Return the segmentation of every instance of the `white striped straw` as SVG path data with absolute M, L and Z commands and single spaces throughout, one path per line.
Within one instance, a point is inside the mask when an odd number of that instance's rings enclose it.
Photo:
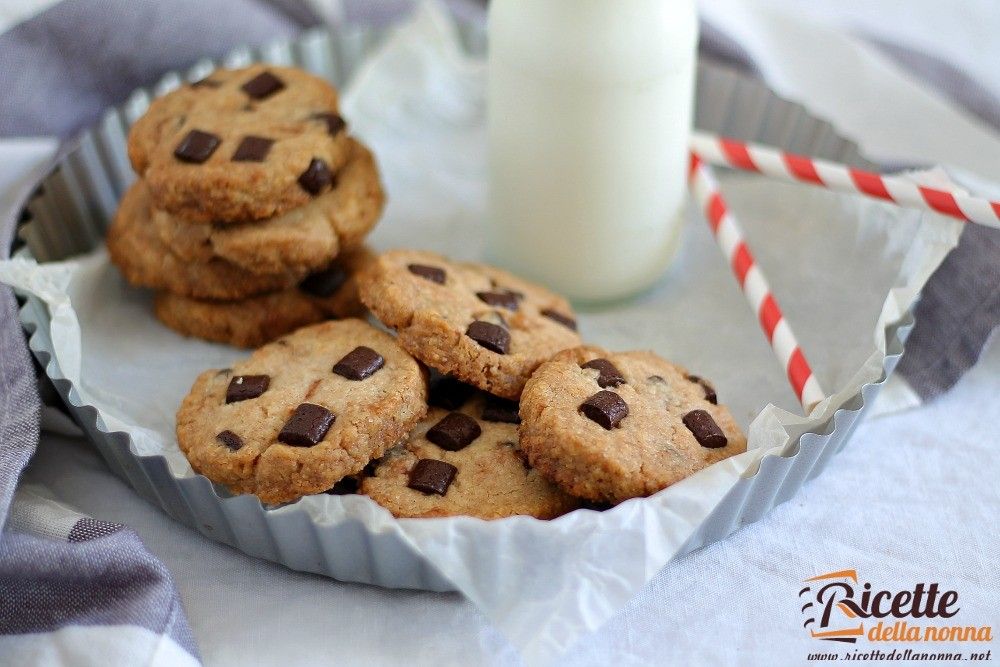
M 788 153 L 772 147 L 740 141 L 696 131 L 691 139 L 691 150 L 708 163 L 739 169 L 753 171 L 786 181 L 802 182 L 825 187 L 835 191 L 860 194 L 892 202 L 907 207 L 933 211 L 965 221 L 1000 228 L 1000 203 L 972 196 L 956 191 L 923 186 L 902 177 L 885 175 L 858 169 L 837 163 Z
M 711 167 L 703 162 L 696 153 L 692 153 L 689 174 L 689 185 L 724 256 L 728 261 L 751 308 L 758 317 L 761 326 L 797 397 L 808 415 L 825 396 L 792 330 L 771 290 L 764 274 L 754 259 L 738 221 L 727 206 Z

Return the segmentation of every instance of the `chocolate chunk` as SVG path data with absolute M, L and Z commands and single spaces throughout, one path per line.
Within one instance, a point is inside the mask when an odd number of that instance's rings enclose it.
M 428 403 L 432 406 L 439 407 L 451 411 L 461 408 L 475 391 L 473 387 L 451 377 L 442 377 L 433 384 L 430 389 Z
M 647 381 L 652 382 L 657 384 L 661 384 L 665 383 L 665 379 L 659 375 L 652 375 L 647 378 Z
M 278 436 L 278 442 L 294 446 L 313 446 L 321 442 L 337 418 L 333 413 L 324 407 L 313 404 L 304 403 L 299 405 L 284 426 Z
M 703 388 L 706 400 L 714 405 L 718 403 L 716 392 L 714 388 L 709 382 L 698 376 L 694 375 L 687 375 L 686 379 L 691 382 L 699 384 Z
M 614 392 L 603 390 L 591 396 L 581 404 L 579 410 L 587 417 L 607 430 L 611 430 L 618 427 L 623 419 L 629 415 L 629 407 L 622 398 Z
M 494 352 L 501 354 L 506 354 L 509 350 L 511 341 L 509 332 L 503 327 L 488 322 L 480 321 L 475 321 L 467 328 L 466 335 L 483 347 Z
M 605 501 L 598 501 L 584 500 L 581 504 L 581 508 L 584 509 L 600 512 L 606 511 L 612 508 L 612 504 Z
M 364 346 L 359 346 L 343 357 L 333 368 L 333 372 L 350 380 L 361 381 L 371 376 L 384 366 L 384 358 L 371 348 Z
M 318 158 L 313 158 L 308 167 L 298 178 L 298 182 L 302 188 L 313 195 L 317 195 L 327 187 L 333 183 L 333 177 L 325 161 Z
M 434 459 L 420 459 L 413 467 L 409 476 L 408 487 L 429 494 L 445 495 L 457 472 L 457 468 L 449 463 Z
M 541 314 L 546 317 L 561 324 L 566 327 L 574 331 L 577 331 L 577 323 L 573 318 L 550 309 L 541 310 Z
M 232 378 L 227 388 L 226 399 L 227 404 L 256 398 L 263 394 L 269 388 L 270 378 L 268 375 L 247 375 L 245 376 L 236 376 Z
M 331 113 L 316 113 L 311 116 L 311 118 L 324 121 L 326 124 L 328 132 L 330 136 L 336 136 L 342 131 L 346 129 L 346 122 L 339 114 Z
M 608 359 L 598 358 L 590 361 L 582 365 L 582 368 L 597 370 L 599 373 L 597 381 L 601 388 L 616 387 L 627 382 L 620 372 Z
M 336 484 L 324 493 L 334 495 L 348 495 L 357 494 L 359 487 L 359 481 L 357 477 L 352 475 L 344 478 L 335 483 Z
M 718 400 L 716 392 L 714 387 L 702 385 L 705 390 L 705 399 L 709 402 L 716 405 L 718 404 Z
M 477 422 L 469 416 L 459 412 L 451 412 L 428 430 L 425 437 L 431 442 L 448 451 L 458 451 L 467 446 L 482 434 L 481 428 Z
M 267 138 L 255 136 L 246 136 L 242 140 L 231 159 L 236 162 L 263 162 L 269 152 L 274 141 Z
M 725 447 L 728 441 L 725 435 L 709 413 L 703 410 L 695 410 L 686 414 L 682 420 L 684 424 L 691 432 L 699 443 L 705 448 L 718 448 Z
M 484 421 L 516 424 L 520 424 L 519 408 L 518 403 L 515 401 L 492 396 L 488 396 L 482 410 L 481 417 Z
M 242 90 L 250 97 L 257 100 L 267 98 L 285 87 L 284 82 L 268 71 L 264 71 L 243 85 Z
M 241 449 L 244 445 L 244 444 L 241 438 L 230 430 L 224 430 L 216 436 L 217 440 L 219 441 L 230 450 L 235 452 Z
M 205 162 L 215 151 L 221 142 L 219 136 L 197 130 L 191 130 L 175 148 L 174 156 L 180 160 L 186 162 L 199 164 Z
M 324 270 L 314 273 L 310 275 L 300 283 L 299 289 L 307 294 L 320 298 L 327 298 L 332 296 L 344 285 L 348 278 L 347 272 L 342 266 L 335 264 Z
M 440 268 L 431 266 L 416 264 L 409 264 L 407 268 L 413 274 L 436 283 L 444 284 L 446 279 L 446 272 Z
M 482 301 L 492 306 L 501 307 L 513 311 L 518 309 L 519 301 L 517 297 L 513 294 L 505 292 L 477 292 L 477 297 Z

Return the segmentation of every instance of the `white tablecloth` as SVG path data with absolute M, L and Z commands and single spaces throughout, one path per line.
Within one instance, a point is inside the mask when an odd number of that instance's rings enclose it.
M 801 664 L 810 652 L 831 648 L 805 636 L 797 593 L 804 578 L 826 571 L 854 568 L 862 578 L 885 588 L 911 588 L 915 583 L 935 581 L 960 592 L 961 622 L 978 625 L 1000 623 L 1000 522 L 1000 456 L 1000 345 L 994 341 L 977 367 L 951 392 L 928 406 L 868 421 L 824 474 L 770 516 L 723 541 L 668 566 L 601 631 L 580 641 L 562 661 L 566 664 Z M 207 665 L 378 664 L 518 664 L 519 656 L 476 610 L 459 596 L 382 590 L 296 573 L 223 547 L 168 519 L 112 476 L 91 448 L 82 440 L 47 434 L 24 483 L 90 516 L 131 525 L 173 573 L 202 654 Z M 702 7 L 720 25 L 729 27 L 764 65 L 772 85 L 787 96 L 802 99 L 877 156 L 948 162 L 1000 180 L 1000 140 L 980 123 L 841 32 L 832 32 L 823 26 L 838 25 L 931 50 L 977 75 L 983 84 L 1000 94 L 1000 48 L 996 39 L 1000 10 L 994 0 L 964 0 L 960 5 L 917 0 L 814 0 L 808 4 L 795 0 L 705 0 Z M 777 11 L 793 7 L 822 24 L 816 26 Z M 1000 649 L 997 642 L 976 650 Z

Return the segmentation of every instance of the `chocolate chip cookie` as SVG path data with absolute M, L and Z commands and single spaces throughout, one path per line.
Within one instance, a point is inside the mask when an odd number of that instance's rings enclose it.
M 347 161 L 351 152 L 345 125 L 338 113 L 338 95 L 329 83 L 302 70 L 258 63 L 238 70 L 217 70 L 197 84 L 186 85 L 152 102 L 145 115 L 136 122 L 129 133 L 128 154 L 135 171 L 147 180 L 156 207 L 193 222 L 236 223 L 269 218 L 305 204 L 332 189 L 336 173 Z
M 520 444 L 532 465 L 567 492 L 590 500 L 615 503 L 654 493 L 722 459 L 746 451 L 746 439 L 726 408 L 718 403 L 713 385 L 650 352 L 611 353 L 596 347 L 581 347 L 562 352 L 539 367 L 526 385 L 520 402 Z
M 301 330 L 262 347 L 231 369 L 206 371 L 198 377 L 176 416 L 178 444 L 196 471 L 238 493 L 253 493 L 266 503 L 288 502 L 308 494 L 322 493 L 346 476 L 356 474 L 395 443 L 401 441 L 426 413 L 426 378 L 423 369 L 386 334 L 359 320 L 351 319 L 318 324 Z
M 564 299 L 543 288 L 484 264 L 454 262 L 430 252 L 397 250 L 380 255 L 359 277 L 360 299 L 385 324 L 398 330 L 400 345 L 427 365 L 499 396 L 515 399 L 519 396 L 527 379 L 538 365 L 560 350 L 578 345 L 580 341 L 571 309 Z
M 172 252 L 161 240 L 154 226 L 150 224 L 150 206 L 149 191 L 139 183 L 133 185 L 123 196 L 112 224 L 107 233 L 106 240 L 112 262 L 116 264 L 129 283 L 192 298 L 234 300 L 293 287 L 306 277 L 308 270 L 288 270 L 273 274 L 253 274 L 226 260 L 216 258 L 203 262 L 185 261 Z
M 240 347 L 255 348 L 299 328 L 329 319 L 337 319 L 361 315 L 365 310 L 357 295 L 356 274 L 373 255 L 366 248 L 359 248 L 341 253 L 329 267 L 306 278 L 299 286 L 282 291 L 234 301 L 212 301 L 179 296 L 165 292 L 157 294 L 154 307 L 156 316 L 166 325 L 181 334 Z
M 359 492 L 370 497 L 398 517 L 435 517 L 464 515 L 490 519 L 526 514 L 542 519 L 553 518 L 580 506 L 580 501 L 563 492 L 529 466 L 517 443 L 518 408 L 515 402 L 476 392 L 462 404 L 448 409 L 433 407 L 423 421 L 415 427 L 408 440 L 391 449 L 380 461 L 371 476 L 363 477 Z
M 311 271 L 323 267 L 343 249 L 358 245 L 379 219 L 385 200 L 374 157 L 361 143 L 349 139 L 350 159 L 336 175 L 334 188 L 306 204 L 270 219 L 242 224 L 193 224 L 165 211 L 152 209 L 150 222 L 156 229 L 162 242 L 176 255 L 186 261 L 206 263 L 216 259 L 223 259 L 252 273 L 273 274 L 285 271 Z

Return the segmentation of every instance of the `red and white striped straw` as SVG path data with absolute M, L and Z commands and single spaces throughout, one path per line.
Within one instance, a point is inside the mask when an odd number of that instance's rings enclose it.
M 691 141 L 691 150 L 709 163 L 733 168 L 753 171 L 783 180 L 808 183 L 825 187 L 836 191 L 861 194 L 917 209 L 930 210 L 962 220 L 1000 229 L 1000 203 L 979 198 L 955 191 L 923 186 L 902 177 L 883 175 L 824 160 L 788 153 L 772 147 L 745 142 L 695 131 Z
M 762 271 L 754 259 L 738 221 L 729 209 L 722 195 L 711 167 L 702 161 L 697 154 L 692 153 L 689 174 L 689 185 L 724 256 L 728 260 L 750 306 L 757 316 L 777 358 L 785 370 L 790 383 L 807 415 L 825 396 L 788 322 L 785 318 Z

